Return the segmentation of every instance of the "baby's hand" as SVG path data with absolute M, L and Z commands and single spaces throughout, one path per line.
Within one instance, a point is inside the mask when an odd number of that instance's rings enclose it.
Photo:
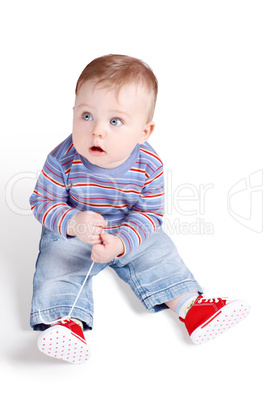
M 103 230 L 101 232 L 102 243 L 94 244 L 92 248 L 91 259 L 95 262 L 102 263 L 106 263 L 112 261 L 114 258 L 123 253 L 124 249 L 124 246 L 120 238 L 114 235 L 109 234 Z
M 91 211 L 82 211 L 84 212 L 79 212 L 73 216 L 68 224 L 67 229 L 67 234 L 71 236 L 76 236 L 82 241 L 91 244 L 99 244 L 102 240 L 100 234 L 104 227 L 106 227 L 106 222 L 103 217 L 99 214 Z

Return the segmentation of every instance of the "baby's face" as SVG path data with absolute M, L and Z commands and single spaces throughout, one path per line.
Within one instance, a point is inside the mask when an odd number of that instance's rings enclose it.
M 100 167 L 110 169 L 117 167 L 126 161 L 137 144 L 141 144 L 147 140 L 152 132 L 155 124 L 147 121 L 149 108 L 149 96 L 146 89 L 142 85 L 130 84 L 122 88 L 118 95 L 114 89 L 109 90 L 91 81 L 86 81 L 80 88 L 77 94 L 74 107 L 73 128 L 73 142 L 76 150 L 90 162 Z

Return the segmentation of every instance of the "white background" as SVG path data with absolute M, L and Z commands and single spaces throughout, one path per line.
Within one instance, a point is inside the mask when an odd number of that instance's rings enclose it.
M 268 54 L 267 1 L 157 1 L 80 1 L 11 1 L 2 3 L 0 11 L 1 49 L 1 242 L 1 337 L 0 348 L 1 394 L 33 400 L 76 398 L 93 401 L 155 401 L 188 400 L 211 401 L 263 400 L 266 391 L 267 333 L 266 290 L 267 272 L 267 147 L 264 143 L 267 134 Z M 95 279 L 95 318 L 93 331 L 86 335 L 93 352 L 91 361 L 82 366 L 73 366 L 47 357 L 38 352 L 36 342 L 38 334 L 30 330 L 29 321 L 33 274 L 41 226 L 29 213 L 28 199 L 47 154 L 71 132 L 75 83 L 82 69 L 94 58 L 109 53 L 126 54 L 143 59 L 152 67 L 159 80 L 159 96 L 155 116 L 156 128 L 151 143 L 165 162 L 167 179 L 168 225 L 176 224 L 170 234 L 183 258 L 209 296 L 228 296 L 247 299 L 251 306 L 251 315 L 238 326 L 208 344 L 196 346 L 191 343 L 183 326 L 173 312 L 149 313 L 126 286 L 108 268 Z M 249 175 L 258 172 L 252 179 L 253 188 L 246 187 L 230 199 L 234 217 L 228 212 L 228 191 L 237 183 L 249 185 Z M 203 198 L 196 191 L 207 185 L 211 185 Z M 205 234 L 202 224 L 209 224 L 214 233 Z M 183 201 L 181 196 L 189 194 L 190 199 Z

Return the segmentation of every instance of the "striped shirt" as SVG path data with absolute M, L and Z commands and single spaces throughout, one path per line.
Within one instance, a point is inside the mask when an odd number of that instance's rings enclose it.
M 147 142 L 142 145 L 137 145 L 127 160 L 120 166 L 113 169 L 104 169 L 92 164 L 77 152 L 72 142 L 72 135 L 70 135 L 49 154 L 42 171 L 39 176 L 33 193 L 30 198 L 31 208 L 36 218 L 49 229 L 67 237 L 67 226 L 72 216 L 78 212 L 89 210 L 101 214 L 107 222 L 106 232 L 118 235 L 125 245 L 125 253 L 129 252 L 147 238 L 153 232 L 162 225 L 164 209 L 164 188 L 163 165 L 159 157 Z

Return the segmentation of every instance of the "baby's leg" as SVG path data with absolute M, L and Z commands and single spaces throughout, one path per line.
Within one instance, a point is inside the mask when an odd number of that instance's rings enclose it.
M 203 343 L 213 338 L 239 322 L 246 317 L 249 311 L 249 306 L 245 301 L 237 300 L 231 301 L 221 298 L 205 299 L 202 295 L 202 289 L 197 282 L 180 257 L 174 245 L 167 235 L 160 229 L 147 240 L 134 250 L 116 261 L 111 265 L 120 277 L 129 284 L 135 293 L 149 310 L 158 311 L 165 308 L 169 308 L 177 313 L 181 321 L 185 323 L 187 329 L 190 336 L 194 343 Z
M 38 339 L 38 347 L 41 352 L 51 357 L 78 364 L 82 363 L 88 360 L 90 353 L 86 340 L 83 333 L 83 329 L 91 329 L 93 324 L 93 310 L 92 277 L 106 266 L 102 264 L 94 264 L 93 269 L 83 287 L 81 288 L 92 262 L 90 258 L 92 247 L 76 238 L 65 239 L 61 236 L 43 228 L 40 244 L 40 250 L 36 265 L 36 271 L 34 276 L 31 321 L 31 326 L 36 330 L 43 330 Z M 77 299 L 80 289 L 81 293 Z
M 192 306 L 199 295 L 199 293 L 197 292 L 189 292 L 185 294 L 172 300 L 165 303 L 168 307 L 170 309 L 178 314 L 181 318 L 185 318 L 186 315 Z
M 31 326 L 36 330 L 43 330 L 49 326 L 43 323 L 48 323 L 69 315 L 70 311 L 86 275 L 92 261 L 90 260 L 91 249 L 90 245 L 82 242 L 76 238 L 65 239 L 61 236 L 54 233 L 45 228 L 43 228 L 40 244 L 40 250 L 36 265 L 36 271 L 34 276 L 31 318 Z M 93 306 L 92 283 L 92 277 L 90 276 L 73 310 L 72 317 L 78 319 L 84 323 L 84 328 L 87 329 L 91 328 L 93 324 Z M 103 268 L 100 264 L 94 264 L 92 275 L 94 275 Z
M 173 300 L 176 300 L 171 305 L 175 308 L 179 301 L 191 292 L 202 293 L 202 289 L 197 282 L 192 274 L 181 259 L 175 246 L 169 237 L 164 233 L 162 229 L 159 229 L 147 240 L 135 249 L 126 255 L 114 261 L 110 266 L 115 269 L 115 271 L 123 280 L 129 284 L 135 293 L 149 310 L 158 311 L 167 308 L 167 303 Z

